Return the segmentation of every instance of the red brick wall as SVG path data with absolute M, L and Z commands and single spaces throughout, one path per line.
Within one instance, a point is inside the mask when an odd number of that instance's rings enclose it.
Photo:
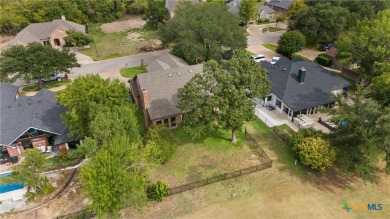
M 14 157 L 15 156 L 20 157 L 18 152 L 17 149 L 13 149 L 12 147 L 6 147 L 7 149 L 7 151 L 10 157 Z
M 42 146 L 48 146 L 48 142 L 46 137 L 39 137 L 37 138 L 31 139 L 32 146 L 35 148 L 39 146 L 40 143 L 41 145 Z
M 20 151 L 21 153 L 24 152 L 24 148 L 21 141 L 17 141 L 19 142 L 17 143 Z

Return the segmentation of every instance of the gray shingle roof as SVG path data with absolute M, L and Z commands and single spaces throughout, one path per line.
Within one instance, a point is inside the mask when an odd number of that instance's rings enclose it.
M 65 31 L 72 30 L 74 30 L 85 33 L 85 26 L 70 21 L 59 19 L 55 20 L 51 21 L 53 22 L 37 23 L 33 23 L 28 26 L 16 35 L 16 37 L 11 41 L 10 45 L 14 45 L 18 43 L 22 43 L 27 44 L 33 42 L 41 42 L 41 40 L 46 39 L 48 38 L 51 33 L 57 29 L 61 29 Z
M 0 98 L 1 96 L 0 103 L 0 108 L 1 110 L 1 106 L 4 105 L 12 103 L 15 99 L 16 95 L 18 91 L 18 87 L 8 83 L 1 83 L 0 81 Z
M 235 15 L 239 15 L 239 6 L 241 2 L 241 0 L 234 0 L 232 1 L 227 4 L 228 8 L 228 11 Z
M 146 68 L 147 71 L 150 72 L 166 70 L 174 68 L 183 67 L 188 65 L 185 61 L 179 58 L 168 53 L 169 54 L 165 54 L 159 57 L 150 63 Z
M 149 99 L 150 107 L 148 108 L 148 112 L 151 120 L 167 117 L 179 114 L 182 112 L 176 107 L 179 101 L 177 94 L 179 88 L 183 87 L 196 73 L 202 72 L 202 63 L 197 65 L 187 66 L 166 70 L 142 74 L 137 75 L 137 79 L 140 85 L 141 89 L 146 89 L 149 95 Z M 167 76 L 171 73 L 171 77 Z
M 266 61 L 260 62 L 260 65 L 264 68 L 268 69 L 268 76 L 272 83 L 271 90 L 270 92 L 274 94 L 284 102 L 288 107 L 294 111 L 297 111 L 334 102 L 331 91 L 342 89 L 342 88 L 351 86 L 351 84 L 343 79 L 333 74 L 318 64 L 314 62 L 297 58 L 295 58 L 291 61 L 284 57 L 283 57 L 274 65 L 273 65 Z M 300 67 L 306 68 L 306 76 L 303 84 L 299 83 L 297 78 Z
M 291 5 L 293 0 L 272 0 L 268 2 L 267 1 L 267 5 L 272 5 L 288 10 L 289 6 Z
M 259 14 L 263 11 L 265 11 L 269 14 L 273 14 L 277 12 L 268 6 L 261 6 L 259 7 L 258 8 L 258 14 Z
M 67 127 L 61 122 L 60 115 L 65 112 L 65 108 L 56 102 L 55 92 L 43 89 L 35 95 L 30 97 L 26 96 L 21 96 L 17 99 L 10 101 L 0 103 L 0 144 L 10 145 L 30 128 L 34 128 L 51 133 L 56 134 L 55 142 L 58 144 L 71 141 L 72 139 L 67 137 Z M 2 90 L 1 95 L 1 99 L 7 99 L 3 96 L 11 94 L 13 93 L 11 91 L 3 92 L 3 88 L 7 87 L 13 89 L 9 84 L 1 83 Z

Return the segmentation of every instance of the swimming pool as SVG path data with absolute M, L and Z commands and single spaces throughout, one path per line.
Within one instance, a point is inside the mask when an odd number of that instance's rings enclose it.
M 24 187 L 24 183 L 16 183 L 14 184 L 0 184 L 0 194 L 6 193 L 12 191 L 16 190 L 21 189 Z M 9 173 L 5 173 L 7 174 L 1 174 L 0 177 L 0 182 L 2 178 L 7 176 L 11 176 L 13 174 Z

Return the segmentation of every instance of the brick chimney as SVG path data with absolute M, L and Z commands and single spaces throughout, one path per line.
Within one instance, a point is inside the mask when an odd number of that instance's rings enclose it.
M 305 79 L 306 71 L 307 70 L 303 67 L 302 66 L 299 70 L 298 77 L 298 82 L 301 84 L 303 84 Z
M 150 107 L 149 96 L 149 94 L 147 90 L 146 89 L 142 89 L 142 93 L 143 99 L 142 97 L 143 101 L 143 109 L 146 110 L 146 108 Z

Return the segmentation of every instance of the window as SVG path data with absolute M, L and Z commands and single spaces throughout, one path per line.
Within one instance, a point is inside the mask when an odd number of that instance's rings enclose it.
M 58 39 L 54 39 L 55 46 L 61 46 L 60 40 Z
M 281 108 L 282 103 L 278 98 L 276 101 L 276 106 L 279 108 Z
M 169 127 L 169 120 L 170 119 L 166 118 L 164 120 L 164 125 L 167 127 Z
M 171 118 L 171 126 L 174 127 L 176 126 L 176 117 L 174 116 L 172 117 Z
M 288 114 L 289 110 L 290 109 L 285 106 L 283 106 L 283 109 L 284 113 Z
M 267 99 L 267 101 L 271 101 L 272 99 L 272 95 L 269 95 Z
M 43 41 L 43 45 L 48 46 L 50 45 L 50 42 L 48 40 L 44 40 L 46 41 Z
M 162 121 L 161 120 L 157 120 L 156 123 L 157 124 L 162 124 Z

